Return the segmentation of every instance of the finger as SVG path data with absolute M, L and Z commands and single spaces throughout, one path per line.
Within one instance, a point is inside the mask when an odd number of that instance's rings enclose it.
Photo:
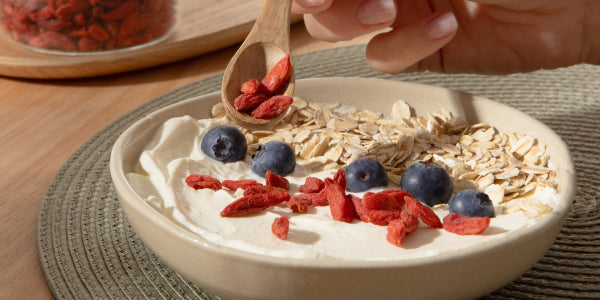
M 449 12 L 441 12 L 432 14 L 405 26 L 397 28 L 389 32 L 383 33 L 376 36 L 371 40 L 367 46 L 366 53 L 367 58 L 370 64 L 374 69 L 382 72 L 395 74 L 401 72 L 407 68 L 430 56 L 448 43 L 454 36 L 458 28 L 458 23 L 453 13 Z M 443 71 L 443 65 L 439 61 L 432 68 L 438 69 Z
M 304 19 L 306 27 L 310 34 L 319 39 L 330 41 L 336 41 L 349 40 L 358 36 L 372 32 L 390 26 L 393 22 L 396 16 L 396 6 L 394 0 L 369 0 L 365 1 L 353 0 L 344 0 L 342 1 L 334 1 L 328 9 L 319 13 L 313 14 L 305 15 Z
M 292 3 L 291 12 L 297 14 L 309 14 L 318 13 L 327 10 L 331 5 L 334 0 L 294 0 Z

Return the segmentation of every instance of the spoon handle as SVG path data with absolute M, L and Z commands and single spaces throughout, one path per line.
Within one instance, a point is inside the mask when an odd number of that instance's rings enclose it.
M 290 34 L 290 17 L 292 0 L 265 0 L 257 19 L 263 22 L 256 22 L 247 37 L 246 42 L 251 43 L 255 41 L 261 41 L 267 43 L 271 43 L 277 46 L 287 53 L 290 52 L 289 38 Z

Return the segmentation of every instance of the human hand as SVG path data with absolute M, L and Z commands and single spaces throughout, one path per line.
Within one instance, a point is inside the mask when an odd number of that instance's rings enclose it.
M 374 69 L 389 73 L 430 70 L 434 72 L 500 74 L 557 68 L 585 62 L 598 63 L 600 41 L 599 28 L 596 19 L 600 19 L 600 1 L 570 0 L 475 0 L 471 1 L 459 0 L 294 0 L 291 11 L 305 14 L 304 18 L 307 29 L 314 37 L 329 41 L 349 40 L 355 37 L 387 28 L 391 30 L 376 35 L 367 44 L 366 57 Z

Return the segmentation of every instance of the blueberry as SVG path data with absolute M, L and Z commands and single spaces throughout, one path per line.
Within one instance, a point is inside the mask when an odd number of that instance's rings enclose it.
M 469 190 L 465 190 L 458 193 L 449 201 L 449 212 L 471 217 L 477 216 L 480 217 L 494 217 L 495 215 L 493 204 L 487 194 L 471 189 Z
M 245 158 L 247 151 L 247 140 L 240 130 L 233 126 L 229 125 L 221 125 L 212 128 L 206 132 L 201 142 L 201 148 L 202 152 L 212 159 L 224 162 L 233 162 L 242 160 Z
M 444 168 L 434 163 L 420 161 L 408 167 L 402 175 L 401 180 L 401 189 L 409 193 L 417 200 L 427 205 L 431 206 L 442 203 L 448 203 L 453 193 L 453 181 Z
M 263 177 L 265 176 L 267 169 L 274 173 L 281 176 L 285 176 L 293 172 L 296 164 L 296 160 L 294 150 L 286 143 L 278 141 L 271 141 L 259 146 L 256 150 L 256 154 L 252 155 L 251 168 L 253 172 Z
M 382 165 L 374 159 L 370 158 L 361 158 L 354 161 L 348 165 L 345 171 L 346 175 L 347 186 L 346 190 L 350 192 L 362 192 L 374 187 L 387 186 L 388 180 L 387 173 Z

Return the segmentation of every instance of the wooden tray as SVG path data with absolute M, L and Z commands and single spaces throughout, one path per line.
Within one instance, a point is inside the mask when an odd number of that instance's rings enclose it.
M 88 77 L 111 74 L 154 66 L 176 61 L 202 54 L 237 43 L 243 40 L 251 28 L 263 2 L 262 0 L 179 0 L 178 8 L 179 12 L 179 21 L 174 31 L 165 41 L 149 46 L 129 51 L 100 54 L 74 55 L 76 56 L 45 54 L 22 48 L 11 40 L 5 35 L 0 35 L 0 76 L 41 79 L 55 79 Z M 293 22 L 300 20 L 301 16 L 293 16 Z

